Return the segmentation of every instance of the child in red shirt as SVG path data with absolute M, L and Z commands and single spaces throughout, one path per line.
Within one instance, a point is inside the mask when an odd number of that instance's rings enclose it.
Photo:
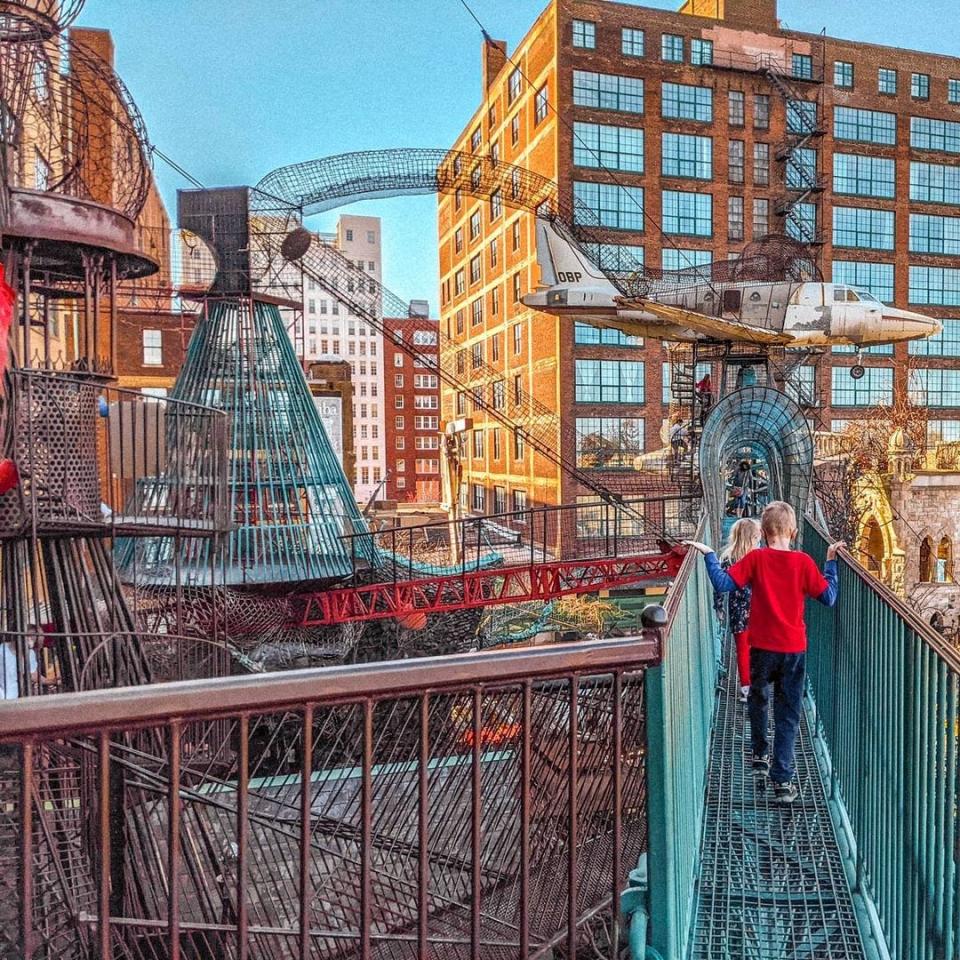
M 808 554 L 791 549 L 798 530 L 795 512 L 789 504 L 778 500 L 766 506 L 760 521 L 767 548 L 753 551 L 725 571 L 710 547 L 693 541 L 688 544 L 705 555 L 708 574 L 716 591 L 723 593 L 750 586 L 752 590 L 750 618 L 750 688 L 749 705 L 754 769 L 769 773 L 778 803 L 793 803 L 800 793 L 793 779 L 795 772 L 795 743 L 800 721 L 805 675 L 806 630 L 804 622 L 804 602 L 809 596 L 832 608 L 838 597 L 837 553 L 843 543 L 830 545 L 822 575 Z M 767 735 L 768 687 L 774 685 L 774 729 L 773 762 L 769 763 Z

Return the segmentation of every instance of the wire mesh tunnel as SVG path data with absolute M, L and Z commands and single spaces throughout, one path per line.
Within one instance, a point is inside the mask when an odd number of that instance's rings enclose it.
M 799 518 L 805 514 L 810 497 L 813 474 L 813 440 L 809 425 L 798 405 L 774 388 L 755 386 L 744 388 L 727 396 L 716 405 L 705 423 L 700 443 L 700 465 L 705 505 L 715 543 L 719 542 L 727 498 L 727 476 L 735 462 L 743 458 L 755 461 L 768 471 L 770 497 L 791 502 Z

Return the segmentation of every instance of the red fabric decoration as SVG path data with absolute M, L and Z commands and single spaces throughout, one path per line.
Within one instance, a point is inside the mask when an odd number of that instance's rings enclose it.
M 20 475 L 16 463 L 9 458 L 5 458 L 0 461 L 0 494 L 5 494 L 19 485 L 20 481 Z
M 9 337 L 16 298 L 15 291 L 6 283 L 4 268 L 0 264 L 0 377 L 6 369 L 9 353 Z

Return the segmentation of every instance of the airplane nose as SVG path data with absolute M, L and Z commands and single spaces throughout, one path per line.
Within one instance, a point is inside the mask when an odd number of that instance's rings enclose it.
M 939 319 L 907 311 L 896 310 L 884 315 L 885 326 L 890 325 L 897 331 L 898 339 L 907 340 L 929 338 L 942 332 L 943 324 Z

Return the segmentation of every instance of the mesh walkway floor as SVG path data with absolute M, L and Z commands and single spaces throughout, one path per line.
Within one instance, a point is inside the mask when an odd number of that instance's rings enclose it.
M 797 751 L 798 782 L 802 794 L 791 807 L 776 805 L 768 778 L 754 775 L 750 762 L 750 743 L 746 705 L 738 701 L 735 663 L 730 652 L 726 679 L 719 694 L 708 778 L 704 832 L 690 960 L 825 960 L 866 957 L 806 719 L 802 721 Z

